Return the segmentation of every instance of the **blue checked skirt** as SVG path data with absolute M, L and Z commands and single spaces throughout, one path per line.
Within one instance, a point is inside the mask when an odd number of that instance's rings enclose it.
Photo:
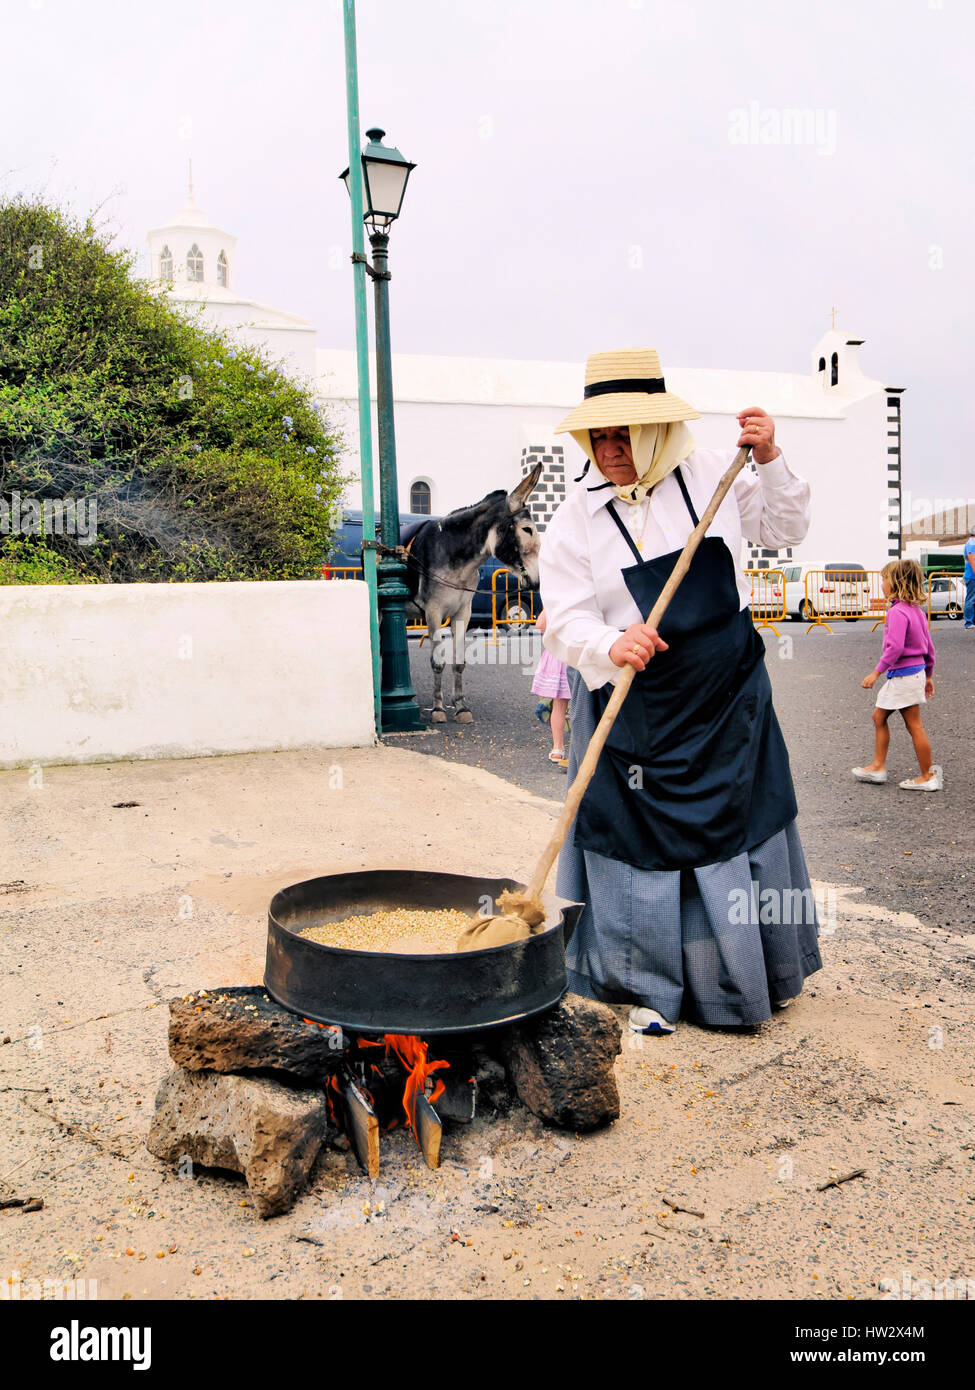
M 758 1023 L 770 1017 L 773 1003 L 799 995 L 805 978 L 820 968 L 817 910 L 795 821 L 766 840 L 727 861 L 676 871 L 643 870 L 574 845 L 571 834 L 560 855 L 556 891 L 565 898 L 586 904 L 566 954 L 570 990 L 607 1002 L 648 1005 L 672 1022 L 684 1017 L 706 1025 L 727 1026 Z M 595 726 L 593 700 L 578 672 L 571 670 L 573 724 L 568 773 L 571 784 Z

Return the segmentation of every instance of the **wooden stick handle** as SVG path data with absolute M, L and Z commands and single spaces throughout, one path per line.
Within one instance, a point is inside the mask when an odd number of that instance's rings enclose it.
M 609 733 L 636 674 L 636 668 L 628 663 L 622 670 L 606 708 L 593 734 L 585 755 L 569 790 L 553 835 L 540 857 L 528 890 L 529 896 L 539 896 L 584 796 Z M 688 538 L 676 563 L 646 621 L 648 627 L 657 627 L 675 592 L 689 569 L 692 558 L 734 481 L 749 459 L 750 447 L 741 448 L 720 481 L 702 517 Z

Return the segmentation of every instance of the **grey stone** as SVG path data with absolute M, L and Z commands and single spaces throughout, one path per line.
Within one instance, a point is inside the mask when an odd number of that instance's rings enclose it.
M 593 1130 L 618 1118 L 621 1109 L 614 1071 L 614 1059 L 621 1049 L 619 1024 L 613 1011 L 605 1004 L 568 993 L 554 1009 L 506 1030 L 500 1045 L 509 1077 L 523 1103 L 544 1121 L 577 1131 Z
M 225 1075 L 176 1068 L 160 1085 L 147 1144 L 150 1152 L 167 1163 L 178 1164 L 187 1157 L 195 1164 L 241 1172 L 263 1218 L 289 1211 L 300 1193 L 327 1133 L 327 1103 L 323 1091 L 296 1091 L 270 1078 Z
M 305 1022 L 273 1001 L 262 987 L 254 986 L 200 992 L 170 1001 L 169 1050 L 173 1062 L 190 1071 L 242 1072 L 269 1071 L 284 1073 L 306 1083 L 323 1085 L 342 1060 L 344 1040 L 339 1030 L 324 1029 Z

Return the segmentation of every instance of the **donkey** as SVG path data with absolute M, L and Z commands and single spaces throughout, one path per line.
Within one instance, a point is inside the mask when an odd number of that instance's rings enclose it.
M 458 723 L 470 723 L 474 719 L 463 693 L 466 633 L 480 566 L 492 555 L 512 570 L 524 572 L 533 588 L 538 586 L 539 535 L 526 504 L 543 471 L 540 462 L 510 494 L 501 489 L 490 493 L 480 502 L 452 512 L 440 520 L 423 522 L 403 533 L 402 544 L 408 545 L 407 580 L 411 596 L 407 617 L 421 616 L 431 637 L 431 663 L 434 685 L 432 722 L 445 723 L 442 687 L 446 659 L 444 635 L 439 634 L 443 622 L 450 622 L 453 642 L 453 691 L 455 718 Z

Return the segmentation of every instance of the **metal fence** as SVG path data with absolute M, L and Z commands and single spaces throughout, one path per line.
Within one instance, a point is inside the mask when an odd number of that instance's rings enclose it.
M 750 611 L 756 628 L 769 627 L 778 635 L 775 623 L 786 620 L 786 580 L 784 572 L 779 569 L 746 569 L 744 573 L 751 586 Z
M 495 634 L 500 630 L 533 624 L 541 609 L 539 592 L 523 585 L 517 575 L 505 569 L 499 569 L 491 575 L 491 628 Z M 363 579 L 361 568 L 354 566 L 338 566 L 326 564 L 321 567 L 322 579 Z M 426 624 L 419 620 L 407 620 L 407 631 L 427 634 Z
M 808 623 L 807 632 L 819 626 L 831 631 L 831 622 L 873 620 L 874 630 L 885 622 L 887 603 L 883 596 L 880 571 L 850 570 L 807 570 L 798 615 Z M 532 625 L 542 608 L 539 592 L 524 586 L 515 573 L 501 568 L 491 576 L 491 628 L 495 635 L 502 630 Z M 743 571 L 751 586 L 750 611 L 756 628 L 769 627 L 778 634 L 775 624 L 789 618 L 789 600 L 785 571 L 748 569 Z M 965 586 L 959 571 L 941 570 L 928 574 L 926 608 L 929 623 L 940 616 L 954 621 L 963 617 Z M 357 566 L 325 565 L 320 568 L 323 579 L 363 579 L 362 569 Z M 419 620 L 407 621 L 408 631 L 426 634 L 426 625 Z
M 965 584 L 963 573 L 956 570 L 936 570 L 928 573 L 927 596 L 927 611 L 929 626 L 934 618 L 944 617 L 950 620 L 957 620 L 963 618 L 965 598 Z
M 816 627 L 824 627 L 831 632 L 830 622 L 845 621 L 873 620 L 874 628 L 882 626 L 885 620 L 887 603 L 883 595 L 880 571 L 823 569 L 806 571 L 803 597 L 800 608 L 800 615 L 809 625 L 807 632 Z
M 538 592 L 522 585 L 518 575 L 504 569 L 494 571 L 491 580 L 492 628 L 526 625 L 534 622 L 540 610 L 540 597 Z

